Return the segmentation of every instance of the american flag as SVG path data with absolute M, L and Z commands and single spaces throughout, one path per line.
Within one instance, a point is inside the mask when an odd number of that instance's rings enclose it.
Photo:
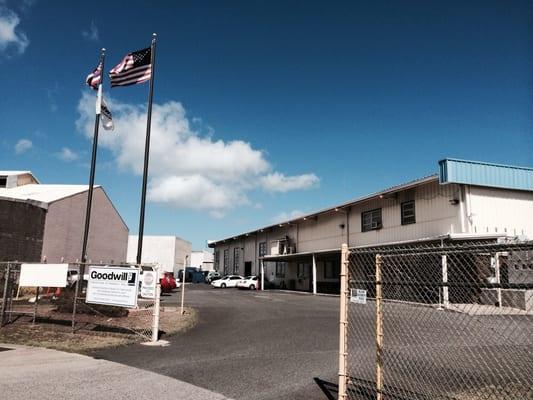
M 114 130 L 114 125 L 111 112 L 108 107 L 103 98 L 101 100 L 101 119 L 102 125 L 105 130 Z
M 148 81 L 151 77 L 151 48 L 147 48 L 127 54 L 121 62 L 112 69 L 109 73 L 112 87 L 119 86 L 125 86 L 142 83 Z
M 92 88 L 94 90 L 98 90 L 98 87 L 102 80 L 102 63 L 99 63 L 95 70 L 87 76 L 86 80 L 86 84 Z

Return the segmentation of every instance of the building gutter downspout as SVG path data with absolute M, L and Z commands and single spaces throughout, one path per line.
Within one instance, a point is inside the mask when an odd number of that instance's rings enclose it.
M 465 212 L 466 194 L 465 187 L 464 185 L 460 185 L 459 202 L 459 207 L 460 225 L 461 233 L 468 233 L 466 230 Z M 455 232 L 450 232 L 453 233 Z
M 472 186 L 468 185 L 465 188 L 465 193 L 466 219 L 466 225 L 467 233 L 472 233 L 472 219 L 471 198 L 471 187 Z

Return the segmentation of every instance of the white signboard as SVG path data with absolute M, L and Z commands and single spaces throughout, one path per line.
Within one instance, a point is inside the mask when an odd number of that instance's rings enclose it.
M 22 264 L 20 274 L 19 285 L 23 287 L 66 287 L 67 283 L 67 278 L 68 264 L 48 264 L 45 263 L 41 264 Z
M 155 297 L 156 286 L 157 278 L 157 271 L 145 271 L 142 273 L 141 292 L 141 297 L 146 298 L 154 299 Z
M 367 292 L 366 290 L 358 289 L 351 289 L 350 301 L 351 303 L 362 304 L 366 304 L 367 296 Z
M 105 267 L 89 266 L 88 282 L 86 298 L 86 303 L 100 304 L 133 308 L 137 306 L 139 272 L 137 269 L 125 267 Z

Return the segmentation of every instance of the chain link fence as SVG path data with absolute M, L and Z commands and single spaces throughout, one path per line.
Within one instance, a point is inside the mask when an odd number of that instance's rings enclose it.
M 74 333 L 81 331 L 105 335 L 120 336 L 128 335 L 132 340 L 143 341 L 157 340 L 159 334 L 157 321 L 159 316 L 159 295 L 157 294 L 152 298 L 144 298 L 138 297 L 136 307 L 130 308 L 88 303 L 86 298 L 87 290 L 87 280 L 90 267 L 96 266 L 105 268 L 126 267 L 139 274 L 143 269 L 139 266 L 131 264 L 114 265 L 70 263 L 68 267 L 67 286 L 63 288 L 46 288 L 24 287 L 18 286 L 22 262 L 11 262 L 9 263 L 0 263 L 0 327 L 10 324 L 27 323 L 61 327 Z
M 343 248 L 343 266 L 341 274 L 341 299 L 339 379 L 339 399 L 371 399 L 386 400 L 399 399 L 514 400 L 533 399 L 533 242 L 496 243 L 476 242 L 456 244 L 443 242 L 423 245 L 354 249 Z

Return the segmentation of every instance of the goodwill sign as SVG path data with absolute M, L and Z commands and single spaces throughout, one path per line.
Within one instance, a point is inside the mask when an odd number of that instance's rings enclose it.
M 86 299 L 87 303 L 126 307 L 133 308 L 137 306 L 139 272 L 137 269 L 120 267 L 102 267 L 92 266 L 89 270 L 88 283 Z

